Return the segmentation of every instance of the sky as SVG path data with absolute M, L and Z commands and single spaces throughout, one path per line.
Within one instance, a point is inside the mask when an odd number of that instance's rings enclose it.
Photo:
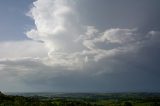
M 1 0 L 0 3 L 0 78 L 0 90 L 6 92 L 160 92 L 160 55 L 159 57 L 160 49 L 160 19 L 160 1 L 158 0 Z

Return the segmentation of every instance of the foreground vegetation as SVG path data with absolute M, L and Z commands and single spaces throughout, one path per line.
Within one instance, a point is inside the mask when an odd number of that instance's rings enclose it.
M 0 106 L 160 106 L 160 94 L 158 93 L 111 93 L 103 94 L 105 93 L 97 94 L 77 93 L 63 94 L 51 96 L 49 97 L 45 96 L 31 96 L 27 97 L 21 96 L 8 96 L 1 93 L 0 94 Z

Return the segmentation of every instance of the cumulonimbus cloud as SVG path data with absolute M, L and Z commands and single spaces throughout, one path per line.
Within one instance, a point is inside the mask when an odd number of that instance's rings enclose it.
M 122 50 L 120 46 L 121 45 L 136 41 L 136 34 L 133 33 L 137 31 L 134 29 L 123 29 L 117 28 L 109 29 L 103 32 L 101 32 L 93 26 L 88 26 L 82 25 L 76 13 L 76 11 L 73 5 L 71 0 L 37 0 L 37 1 L 33 3 L 33 7 L 30 11 L 30 16 L 34 19 L 35 23 L 35 28 L 31 30 L 26 33 L 28 37 L 36 41 L 41 41 L 43 42 L 45 47 L 49 48 L 48 55 L 53 64 L 57 63 L 60 64 L 66 64 L 75 66 L 75 64 L 79 64 L 79 65 L 85 62 L 85 61 L 87 57 L 87 61 L 90 60 L 95 60 L 97 61 L 100 57 L 104 57 L 101 55 L 109 55 L 113 54 L 117 51 Z M 107 46 L 109 49 L 104 48 L 101 46 Z M 113 46 L 113 45 L 117 45 L 118 46 Z
M 30 30 L 27 34 L 28 37 L 34 40 L 39 40 L 43 42 L 44 42 L 45 46 L 49 48 L 50 50 L 50 52 L 55 51 L 62 51 L 64 50 L 68 52 L 75 49 L 79 48 L 79 44 L 77 44 L 73 41 L 82 33 L 82 27 L 80 24 L 76 15 L 76 13 L 71 5 L 69 5 L 70 2 L 66 0 L 39 0 L 33 3 L 34 7 L 31 9 L 30 14 L 33 19 L 34 19 L 35 23 L 35 29 Z
M 133 53 L 137 53 L 148 44 L 154 44 L 152 40 L 157 36 L 159 32 L 151 31 L 146 34 L 140 34 L 136 28 L 130 29 L 125 29 L 117 28 L 107 29 L 103 32 L 101 32 L 94 26 L 90 26 L 82 25 L 77 14 L 73 4 L 72 5 L 73 0 L 38 0 L 33 3 L 33 7 L 31 9 L 29 13 L 31 17 L 35 22 L 35 28 L 30 30 L 26 33 L 28 37 L 35 41 L 39 41 L 43 42 L 44 46 L 48 48 L 48 55 L 45 59 L 41 59 L 42 63 L 50 66 L 54 69 L 55 66 L 62 67 L 66 67 L 66 70 L 90 70 L 93 64 L 98 67 L 97 72 L 93 72 L 98 73 L 104 72 L 108 72 L 113 71 L 113 67 L 109 68 L 112 64 L 112 62 L 117 64 L 121 56 L 124 57 L 129 55 Z M 99 64 L 102 64 L 101 61 L 107 60 L 106 62 L 111 65 L 102 69 L 98 66 L 104 67 Z
M 72 0 L 38 0 L 33 3 L 33 6 L 28 14 L 35 22 L 35 28 L 27 32 L 27 37 L 32 39 L 28 41 L 18 42 L 1 43 L 0 47 L 3 49 L 12 47 L 17 49 L 13 54 L 9 54 L 10 50 L 5 51 L 0 56 L 6 58 L 8 55 L 8 59 L 0 59 L 0 69 L 2 73 L 8 76 L 12 76 L 12 80 L 20 79 L 21 81 L 33 86 L 39 85 L 46 86 L 45 89 L 50 88 L 60 89 L 77 90 L 83 89 L 91 90 L 91 87 L 95 88 L 95 90 L 100 90 L 100 89 L 104 91 L 111 86 L 112 89 L 120 85 L 115 83 L 123 83 L 121 82 L 130 83 L 122 78 L 134 75 L 138 72 L 142 75 L 142 74 L 146 75 L 144 79 L 148 78 L 148 74 L 152 69 L 159 74 L 157 70 L 159 66 L 158 54 L 160 51 L 155 45 L 160 45 L 160 33 L 157 31 L 149 31 L 148 33 L 144 34 L 139 33 L 138 29 L 127 29 L 115 28 L 107 29 L 101 32 L 94 26 L 89 26 L 83 25 L 77 14 L 73 4 L 72 6 Z M 134 79 L 129 78 L 131 82 L 135 85 Z M 23 51 L 23 48 L 27 48 L 23 53 L 19 53 L 19 51 Z M 152 53 L 150 52 L 155 52 L 155 55 L 151 57 Z M 142 78 L 139 76 L 135 77 L 140 80 Z M 139 86 L 145 81 L 139 82 Z M 8 52 L 8 54 L 4 53 Z M 144 72 L 141 70 L 145 70 Z

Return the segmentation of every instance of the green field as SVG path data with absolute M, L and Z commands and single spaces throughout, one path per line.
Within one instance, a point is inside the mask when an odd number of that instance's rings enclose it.
M 7 95 L 2 94 L 4 93 L 0 93 L 0 106 L 160 106 L 160 94 L 158 93 L 62 93 L 58 94 L 44 93 L 45 96 L 41 96 L 37 94 L 38 95 L 32 94 L 34 95 L 28 94 L 22 94 L 25 96 Z

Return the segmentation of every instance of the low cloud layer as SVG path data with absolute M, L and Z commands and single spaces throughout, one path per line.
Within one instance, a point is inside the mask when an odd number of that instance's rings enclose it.
M 44 45 L 42 43 L 29 40 L 24 40 L 26 41 L 14 41 L 0 42 L 0 46 L 1 50 L 0 54 L 0 58 L 5 58 L 3 59 L 8 58 L 8 59 L 11 58 L 16 58 L 31 57 L 46 57 L 48 52 L 48 49 L 44 47 Z
M 110 91 L 156 91 L 160 90 L 160 86 L 158 85 L 160 72 L 159 71 L 160 62 L 159 58 L 160 49 L 158 45 L 160 45 L 160 32 L 156 31 L 148 31 L 147 33 L 143 34 L 139 32 L 138 28 L 128 29 L 117 28 L 107 29 L 105 31 L 101 31 L 94 26 L 90 26 L 82 25 L 80 20 L 75 10 L 73 0 L 38 0 L 33 3 L 33 7 L 28 14 L 35 22 L 35 28 L 26 33 L 28 38 L 32 39 L 32 40 L 16 42 L 2 42 L 0 46 L 2 49 L 0 56 L 0 70 L 2 79 L 6 79 L 6 75 L 8 82 L 14 82 L 20 85 L 32 87 L 25 90 L 46 91 L 87 91 L 99 91 L 103 92 Z M 10 48 L 14 49 L 13 53 L 10 49 L 5 48 Z M 0 81 L 3 86 L 7 86 Z

